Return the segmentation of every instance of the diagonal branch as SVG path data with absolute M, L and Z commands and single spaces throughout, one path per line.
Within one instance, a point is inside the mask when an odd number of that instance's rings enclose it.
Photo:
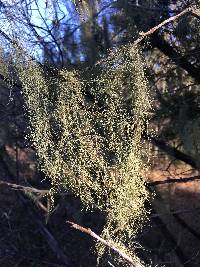
M 196 9 L 191 7 L 184 9 L 183 11 L 178 14 L 171 17 L 165 20 L 156 26 L 150 29 L 149 31 L 145 32 L 140 32 L 139 34 L 141 37 L 134 42 L 137 43 L 141 42 L 141 40 L 142 40 L 147 36 L 151 35 L 152 34 L 163 26 L 171 22 L 176 20 L 187 13 L 191 12 Z
M 11 183 L 4 181 L 0 181 L 0 185 L 4 185 L 9 187 L 15 190 L 20 190 L 26 193 L 38 193 L 36 194 L 44 195 L 49 193 L 49 190 L 42 190 L 31 187 L 19 185 L 17 184 Z
M 71 226 L 73 228 L 78 230 L 91 236 L 95 239 L 100 242 L 114 251 L 120 256 L 134 267 L 142 267 L 142 265 L 140 263 L 133 259 L 129 256 L 123 252 L 121 251 L 117 248 L 110 242 L 106 240 L 105 240 L 92 231 L 90 228 L 86 228 L 72 222 L 68 221 L 67 221 Z
M 139 34 L 139 38 L 134 41 L 133 45 L 136 45 L 143 41 L 145 38 L 151 35 L 161 28 L 163 26 L 171 22 L 176 20 L 182 16 L 188 13 L 195 11 L 195 7 L 190 7 L 183 10 L 183 11 L 178 14 L 171 17 L 165 20 L 156 26 L 152 28 L 146 32 L 140 32 Z M 96 66 L 100 64 L 105 62 L 106 60 L 107 59 L 102 59 L 98 61 L 97 61 L 95 65 Z
M 149 141 L 154 145 L 156 146 L 170 156 L 176 158 L 176 159 L 184 162 L 189 165 L 193 167 L 193 168 L 198 170 L 198 165 L 194 158 L 189 155 L 188 155 L 169 145 L 164 141 L 163 140 L 159 140 L 154 137 L 150 136 L 145 133 L 144 132 L 143 137 L 144 139 Z
M 54 237 L 52 234 L 46 227 L 42 221 L 42 219 L 40 215 L 34 207 L 33 207 L 24 194 L 17 192 L 16 193 L 16 194 L 19 200 L 22 204 L 27 213 L 27 216 L 30 216 L 31 219 L 35 224 L 38 228 L 39 231 L 44 238 L 48 244 L 49 247 L 57 258 L 60 261 L 65 264 L 66 267 L 70 266 L 69 265 L 69 260 L 60 247 L 60 246 L 58 242 Z M 15 182 L 15 178 L 13 175 L 10 171 L 9 168 L 3 158 L 2 153 L 0 153 L 0 166 L 5 173 L 7 173 L 7 174 L 11 181 Z
M 199 84 L 200 82 L 200 77 L 199 72 L 200 74 L 200 69 L 196 67 L 195 67 L 189 62 L 179 53 L 166 41 L 162 38 L 156 33 L 155 32 L 152 36 L 151 41 L 152 46 L 157 48 L 168 57 L 173 60 L 175 64 L 179 66 L 183 69 L 187 71 L 189 75 L 195 79 Z

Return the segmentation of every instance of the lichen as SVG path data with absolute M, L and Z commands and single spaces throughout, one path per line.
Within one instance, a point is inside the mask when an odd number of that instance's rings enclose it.
M 30 138 L 35 148 L 42 170 L 52 180 L 51 199 L 55 192 L 66 190 L 71 192 L 80 198 L 87 209 L 97 208 L 107 214 L 107 222 L 102 233 L 102 236 L 133 257 L 135 257 L 132 240 L 147 218 L 148 212 L 145 208 L 145 203 L 149 198 L 149 194 L 145 186 L 145 181 L 142 175 L 146 167 L 143 161 L 143 149 L 141 140 L 151 103 L 148 92 L 148 87 L 144 72 L 145 68 L 139 47 L 135 45 L 129 44 L 112 51 L 103 65 L 103 69 L 98 77 L 84 80 L 79 72 L 63 69 L 59 71 L 57 77 L 45 76 L 40 65 L 19 51 L 14 55 L 18 74 L 23 86 L 23 93 L 30 120 L 31 130 Z M 89 102 L 84 94 L 87 86 L 94 99 Z M 104 253 L 104 247 L 98 243 L 96 247 L 100 257 Z M 52 97 L 52 87 L 55 91 Z

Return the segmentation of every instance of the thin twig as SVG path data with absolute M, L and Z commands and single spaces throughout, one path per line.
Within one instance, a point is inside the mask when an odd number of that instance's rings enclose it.
M 47 190 L 41 190 L 34 188 L 20 185 L 12 183 L 11 183 L 4 181 L 0 181 L 0 185 L 4 185 L 10 187 L 11 189 L 23 191 L 25 193 L 36 193 L 40 195 L 41 196 L 47 195 L 50 192 Z M 34 203 L 44 211 L 47 213 L 48 213 L 48 209 L 37 199 L 34 201 L 37 203 Z
M 108 264 L 113 267 L 116 267 L 109 261 L 108 260 Z
M 89 235 L 114 251 L 120 256 L 134 267 L 142 267 L 142 265 L 140 263 L 133 259 L 129 256 L 123 252 L 121 251 L 117 248 L 110 242 L 106 240 L 105 240 L 92 231 L 90 228 L 86 228 L 79 225 L 70 221 L 66 221 L 71 225 L 71 227 Z

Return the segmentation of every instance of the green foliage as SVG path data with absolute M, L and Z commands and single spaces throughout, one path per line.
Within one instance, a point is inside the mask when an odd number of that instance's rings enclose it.
M 30 137 L 35 147 L 43 172 L 51 179 L 52 187 L 51 194 L 65 190 L 69 191 L 81 199 L 86 208 L 90 209 L 97 208 L 107 214 L 107 222 L 101 236 L 107 238 L 122 250 L 133 256 L 131 240 L 147 218 L 147 212 L 144 205 L 150 196 L 145 186 L 143 176 L 146 167 L 142 160 L 143 154 L 141 139 L 150 106 L 147 84 L 144 72 L 144 65 L 138 47 L 131 45 L 127 45 L 112 52 L 104 63 L 104 67 L 99 77 L 95 79 L 91 77 L 90 81 L 81 79 L 79 73 L 75 71 L 60 70 L 57 78 L 45 77 L 42 69 L 36 62 L 17 52 L 15 56 L 16 66 L 21 81 L 23 85 L 23 92 L 31 125 L 31 133 Z M 84 95 L 85 88 L 89 86 L 94 102 L 88 102 Z M 104 253 L 104 248 L 98 244 L 97 248 L 100 256 Z M 52 88 L 56 88 L 56 94 L 52 95 Z M 98 107 L 101 101 L 102 109 Z

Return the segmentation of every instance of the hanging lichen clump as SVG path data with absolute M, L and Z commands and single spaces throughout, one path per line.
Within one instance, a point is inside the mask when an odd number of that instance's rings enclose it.
M 144 73 L 144 66 L 137 46 L 131 45 L 118 49 L 109 56 L 104 67 L 104 71 L 98 81 L 99 87 L 98 92 L 102 92 L 107 95 L 107 109 L 102 120 L 104 127 L 108 133 L 107 142 L 107 149 L 115 155 L 114 174 L 108 177 L 108 186 L 107 190 L 112 189 L 107 201 L 107 224 L 104 229 L 103 233 L 104 239 L 113 240 L 113 244 L 126 253 L 134 257 L 134 253 L 131 253 L 132 249 L 132 245 L 130 241 L 138 230 L 146 218 L 146 211 L 144 207 L 144 203 L 148 198 L 148 193 L 144 185 L 144 181 L 142 174 L 145 167 L 142 158 L 142 146 L 141 137 L 147 118 L 150 106 L 150 102 L 148 94 L 147 83 Z M 102 254 L 104 249 L 100 243 L 98 248 Z
M 74 71 L 60 70 L 56 78 L 46 77 L 40 66 L 34 61 L 29 59 L 21 53 L 17 53 L 15 60 L 19 76 L 23 86 L 23 94 L 30 119 L 31 131 L 30 137 L 36 149 L 41 168 L 47 177 L 51 178 L 52 188 L 51 193 L 66 190 L 72 192 L 81 199 L 86 208 L 97 208 L 107 213 L 107 222 L 103 231 L 102 236 L 131 255 L 132 246 L 131 241 L 147 217 L 147 212 L 144 206 L 149 196 L 144 184 L 143 173 L 145 168 L 141 139 L 150 106 L 147 84 L 144 72 L 144 65 L 138 47 L 133 45 L 128 45 L 112 52 L 103 65 L 103 69 L 98 78 L 82 81 L 80 73 Z M 85 96 L 85 92 L 88 86 L 93 97 L 91 102 Z M 98 244 L 97 248 L 100 256 L 104 253 L 104 248 Z M 56 87 L 56 93 L 51 89 Z

